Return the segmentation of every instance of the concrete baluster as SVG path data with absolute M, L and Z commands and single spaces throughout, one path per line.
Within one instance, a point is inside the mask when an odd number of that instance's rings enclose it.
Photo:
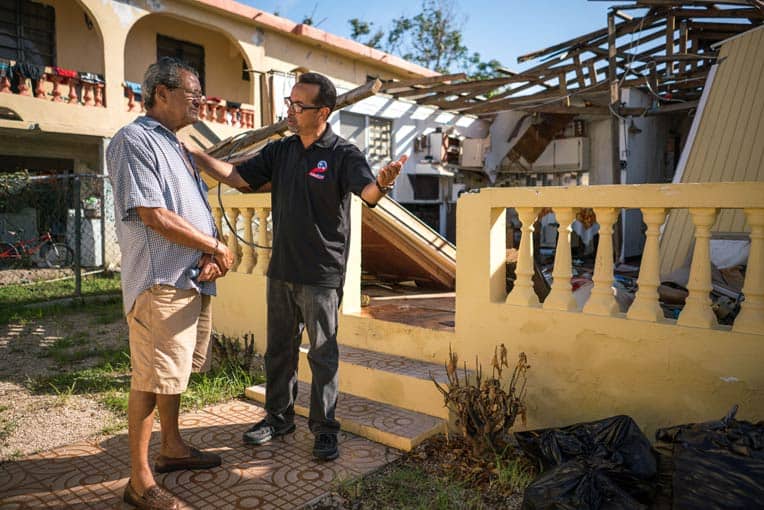
M 243 256 L 242 257 L 242 261 L 240 266 L 241 272 L 247 273 L 251 273 L 255 264 L 255 259 L 254 250 L 252 244 L 253 239 L 252 220 L 254 213 L 254 208 L 246 208 L 242 210 L 242 215 L 244 223 L 244 238 L 245 242 L 242 247 Z
M 134 109 L 136 105 L 135 100 L 135 95 L 133 90 L 129 87 L 124 86 L 125 90 L 127 94 L 128 103 L 127 104 L 127 111 L 130 112 Z
M 225 211 L 232 230 L 229 234 L 227 240 L 227 245 L 232 254 L 233 260 L 231 268 L 232 271 L 237 271 L 239 264 L 241 260 L 239 252 L 239 244 L 235 233 L 240 212 L 238 208 L 226 208 Z
M 69 86 L 68 99 L 68 104 L 73 104 L 78 102 L 78 97 L 76 91 L 76 79 L 69 77 L 71 78 L 67 78 L 67 82 Z
M 571 227 L 574 217 L 573 208 L 554 208 L 555 216 L 559 226 L 553 273 L 553 282 L 550 294 L 546 298 L 543 304 L 543 309 L 550 309 L 568 311 L 577 311 L 577 303 L 573 295 L 571 286 L 572 266 L 570 241 Z
M 62 95 L 60 88 L 62 81 L 61 77 L 53 75 L 49 75 L 49 78 L 53 85 L 52 92 L 52 102 L 63 102 Z
M 716 318 L 711 308 L 711 301 L 708 293 L 712 290 L 710 260 L 710 230 L 716 218 L 716 208 L 690 208 L 690 212 L 695 228 L 695 243 L 687 288 L 689 292 L 685 305 L 681 312 L 677 321 L 678 325 L 705 328 L 711 328 L 717 324 Z
M 522 223 L 522 235 L 518 253 L 518 258 L 516 268 L 516 278 L 512 291 L 507 295 L 506 304 L 530 307 L 538 307 L 540 303 L 537 296 L 534 291 L 532 279 L 534 273 L 533 268 L 533 241 L 534 223 L 537 213 L 536 209 L 528 207 L 517 208 L 519 218 Z
M 593 208 L 600 226 L 599 239 L 595 262 L 595 269 L 593 277 L 594 286 L 589 299 L 583 309 L 583 313 L 606 316 L 612 316 L 618 313 L 619 309 L 612 290 L 613 278 L 613 224 L 618 213 L 617 208 Z
M 84 82 L 80 82 L 83 90 L 83 102 L 85 106 L 93 106 L 94 103 L 93 98 L 93 84 L 88 83 Z
M 208 108 L 206 99 L 200 102 L 199 119 L 203 121 L 204 120 L 205 120 L 207 116 L 207 112 Z
M 658 288 L 660 279 L 659 240 L 658 242 L 659 230 L 665 218 L 666 213 L 664 208 L 642 208 L 643 220 L 647 228 L 645 245 L 642 257 L 638 281 L 638 291 L 635 299 L 628 311 L 627 318 L 654 322 L 663 319 L 664 315 L 659 303 Z
M 95 106 L 104 106 L 103 95 L 104 84 L 99 83 L 94 85 L 94 100 Z
M 217 117 L 215 120 L 219 123 L 224 124 L 226 123 L 226 116 L 227 108 L 223 105 L 218 103 L 216 111 Z
M 257 208 L 256 212 L 258 221 L 257 240 L 257 262 L 255 270 L 255 274 L 265 275 L 267 272 L 270 259 L 270 249 L 264 247 L 269 245 L 269 241 L 267 227 L 270 210 L 269 208 Z
M 7 73 L 6 76 L 0 77 L 0 93 L 12 93 L 9 75 Z
M 764 334 L 764 209 L 758 208 L 745 209 L 746 218 L 751 230 L 750 238 L 751 242 L 743 291 L 745 299 L 741 304 L 741 309 L 733 324 L 733 331 L 745 333 Z
M 34 93 L 34 97 L 41 99 L 46 99 L 46 94 L 44 88 L 44 84 L 48 76 L 45 72 L 40 77 L 40 78 L 36 80 L 36 87 Z
M 19 95 L 21 95 L 30 96 L 31 94 L 29 85 L 27 83 L 27 78 L 23 76 L 21 76 L 19 82 Z

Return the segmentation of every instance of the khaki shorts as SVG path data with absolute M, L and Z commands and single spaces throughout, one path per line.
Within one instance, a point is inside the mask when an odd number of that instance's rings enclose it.
M 158 394 L 181 394 L 187 387 L 191 372 L 202 372 L 209 368 L 211 321 L 211 298 L 207 295 L 202 295 L 193 289 L 180 289 L 165 285 L 155 285 L 140 294 L 127 318 L 129 333 L 130 356 L 132 368 L 131 389 Z

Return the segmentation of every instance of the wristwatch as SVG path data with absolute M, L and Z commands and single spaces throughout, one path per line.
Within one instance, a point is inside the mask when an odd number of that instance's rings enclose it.
M 377 179 L 375 179 L 375 183 L 377 187 L 381 193 L 385 194 L 393 190 L 394 186 L 393 185 L 387 186 L 382 186 Z

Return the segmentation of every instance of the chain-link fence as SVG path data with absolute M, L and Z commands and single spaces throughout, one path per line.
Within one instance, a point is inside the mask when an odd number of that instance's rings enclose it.
M 120 254 L 114 230 L 113 206 L 109 181 L 102 175 L 67 173 L 59 174 L 32 174 L 26 171 L 0 173 L 0 295 L 3 301 L 25 302 L 117 291 L 119 287 L 118 267 Z

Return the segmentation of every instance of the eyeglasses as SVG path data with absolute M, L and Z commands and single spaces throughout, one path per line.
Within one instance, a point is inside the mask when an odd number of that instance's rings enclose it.
M 291 109 L 296 113 L 301 113 L 305 110 L 317 110 L 325 107 L 323 106 L 319 106 L 305 105 L 299 102 L 293 102 L 290 97 L 284 97 L 284 103 L 287 109 Z
M 175 89 L 179 89 L 183 90 L 183 92 L 187 99 L 193 100 L 201 102 L 205 97 L 204 93 L 199 90 L 188 90 L 184 88 L 180 87 L 176 87 Z

